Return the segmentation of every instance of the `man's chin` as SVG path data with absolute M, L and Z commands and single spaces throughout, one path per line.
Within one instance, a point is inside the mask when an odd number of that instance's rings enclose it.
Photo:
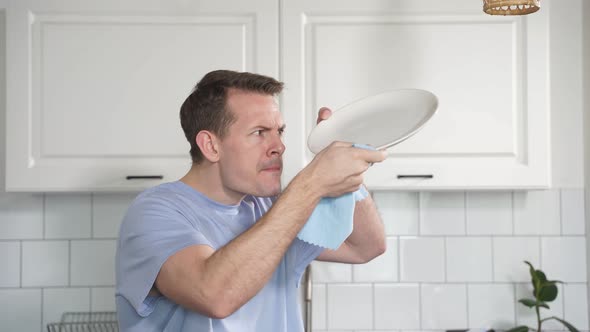
M 266 197 L 270 197 L 279 195 L 282 191 L 282 189 L 280 183 L 274 188 L 265 188 L 259 191 L 259 194 L 255 196 Z

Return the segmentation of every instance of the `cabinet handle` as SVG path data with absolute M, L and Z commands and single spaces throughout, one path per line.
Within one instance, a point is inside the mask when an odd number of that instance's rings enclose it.
M 159 180 L 163 179 L 163 175 L 129 175 L 125 177 L 127 180 L 146 179 L 159 179 Z
M 431 174 L 419 174 L 415 175 L 397 175 L 398 180 L 399 179 L 414 178 L 433 179 L 431 178 L 435 177 Z

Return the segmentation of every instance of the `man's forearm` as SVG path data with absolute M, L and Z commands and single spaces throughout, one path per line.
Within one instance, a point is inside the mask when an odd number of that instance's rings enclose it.
M 256 294 L 268 281 L 276 269 L 288 248 L 311 214 L 320 198 L 313 196 L 304 181 L 297 182 L 294 180 L 290 186 L 286 188 L 270 210 L 251 228 L 217 251 L 206 260 L 201 277 L 202 282 L 215 290 L 219 295 L 227 314 L 231 314 Z
M 386 249 L 385 234 L 384 227 L 372 197 L 370 195 L 363 200 L 356 202 L 353 221 L 354 225 L 352 234 L 346 239 L 346 243 L 357 253 L 362 262 L 367 262 L 383 253 Z

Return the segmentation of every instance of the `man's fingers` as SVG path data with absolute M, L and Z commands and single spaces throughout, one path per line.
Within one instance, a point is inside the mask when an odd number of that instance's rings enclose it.
M 380 162 L 384 161 L 387 157 L 387 153 L 386 150 L 369 150 L 360 148 L 356 148 L 360 154 L 359 156 L 364 160 L 369 163 L 373 163 Z
M 316 124 L 317 123 L 318 123 L 324 120 L 325 120 L 331 116 L 332 112 L 328 107 L 322 107 L 318 112 L 318 116 Z
M 348 142 L 340 141 L 333 141 L 330 145 L 330 146 L 335 147 L 352 147 L 352 143 Z

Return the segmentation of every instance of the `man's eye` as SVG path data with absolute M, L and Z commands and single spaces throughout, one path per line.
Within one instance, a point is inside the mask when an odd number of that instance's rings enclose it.
M 257 130 L 253 132 L 254 135 L 261 136 L 263 132 L 263 130 Z
M 285 130 L 284 128 L 280 128 L 278 131 L 279 135 L 282 136 L 284 134 Z

